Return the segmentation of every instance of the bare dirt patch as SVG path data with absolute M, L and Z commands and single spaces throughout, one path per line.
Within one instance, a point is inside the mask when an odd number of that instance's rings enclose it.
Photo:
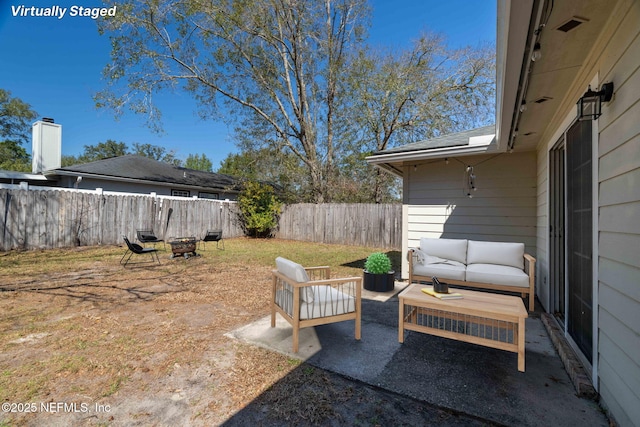
M 322 257 L 323 251 L 312 245 L 274 241 L 270 243 L 239 239 L 228 242 L 226 252 L 208 248 L 201 257 L 171 260 L 163 253 L 161 266 L 141 264 L 126 269 L 117 264 L 123 250 L 117 247 L 0 254 L 0 401 L 4 404 L 0 417 L 0 426 L 17 425 L 245 425 L 250 422 L 262 425 L 312 425 L 455 424 L 465 421 L 444 411 L 364 385 L 312 367 L 284 355 L 243 344 L 223 335 L 268 314 L 271 251 L 282 253 L 308 251 Z M 327 248 L 329 263 L 340 249 L 348 255 L 338 265 L 359 260 L 369 249 Z M 257 245 L 269 245 L 256 249 L 268 252 L 264 259 L 254 255 Z

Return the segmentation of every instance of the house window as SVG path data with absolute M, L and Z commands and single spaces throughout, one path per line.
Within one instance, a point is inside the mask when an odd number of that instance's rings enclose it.
M 217 193 L 199 192 L 198 195 L 199 198 L 208 199 L 215 199 L 215 200 L 219 199 L 219 194 Z
M 171 191 L 171 195 L 173 196 L 184 197 L 190 197 L 190 191 L 186 190 L 176 190 L 172 189 Z

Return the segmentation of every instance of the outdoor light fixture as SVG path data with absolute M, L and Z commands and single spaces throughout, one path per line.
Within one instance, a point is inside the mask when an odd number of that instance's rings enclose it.
M 532 61 L 538 61 L 542 56 L 540 43 L 535 43 L 533 52 L 531 58 Z
M 465 192 L 467 197 L 473 198 L 472 191 L 476 191 L 477 189 L 475 182 L 476 177 L 474 173 L 474 169 L 473 166 L 467 165 L 465 173 Z
M 527 105 L 526 100 L 523 99 L 519 108 L 519 111 L 522 113 L 526 111 L 527 109 Z
M 578 121 L 582 121 L 595 120 L 602 114 L 601 107 L 602 102 L 609 102 L 612 98 L 614 87 L 613 82 L 605 83 L 601 86 L 600 90 L 596 92 L 592 90 L 590 86 L 577 103 L 577 115 Z

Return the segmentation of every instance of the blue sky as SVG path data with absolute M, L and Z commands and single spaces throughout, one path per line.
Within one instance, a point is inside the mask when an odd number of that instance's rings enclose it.
M 61 19 L 40 17 L 21 17 L 12 15 L 12 6 L 41 7 L 62 6 L 102 7 L 100 1 L 32 0 L 0 0 L 0 88 L 11 91 L 12 95 L 30 104 L 40 117 L 51 117 L 62 126 L 62 151 L 64 155 L 77 155 L 82 153 L 84 145 L 92 145 L 111 139 L 124 142 L 131 147 L 133 143 L 148 143 L 176 151 L 178 157 L 184 159 L 190 154 L 204 153 L 213 163 L 214 171 L 229 153 L 237 151 L 227 126 L 223 123 L 202 120 L 196 116 L 196 105 L 186 91 L 162 94 L 159 103 L 162 109 L 164 134 L 156 134 L 146 127 L 144 117 L 127 113 L 117 121 L 108 110 L 96 110 L 91 96 L 104 87 L 101 71 L 109 59 L 110 48 L 108 37 L 98 35 L 94 19 L 66 16 Z M 424 30 L 443 34 L 451 47 L 474 46 L 484 42 L 495 43 L 496 0 L 371 0 L 373 12 L 370 40 L 372 44 L 406 48 Z

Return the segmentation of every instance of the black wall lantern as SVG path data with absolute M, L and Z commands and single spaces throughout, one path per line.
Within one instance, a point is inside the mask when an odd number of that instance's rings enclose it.
M 586 93 L 581 97 L 577 103 L 577 117 L 579 121 L 596 120 L 601 114 L 601 102 L 609 102 L 612 98 L 614 87 L 612 82 L 608 83 L 604 83 L 601 87 L 600 90 L 596 92 L 592 91 L 590 85 Z

